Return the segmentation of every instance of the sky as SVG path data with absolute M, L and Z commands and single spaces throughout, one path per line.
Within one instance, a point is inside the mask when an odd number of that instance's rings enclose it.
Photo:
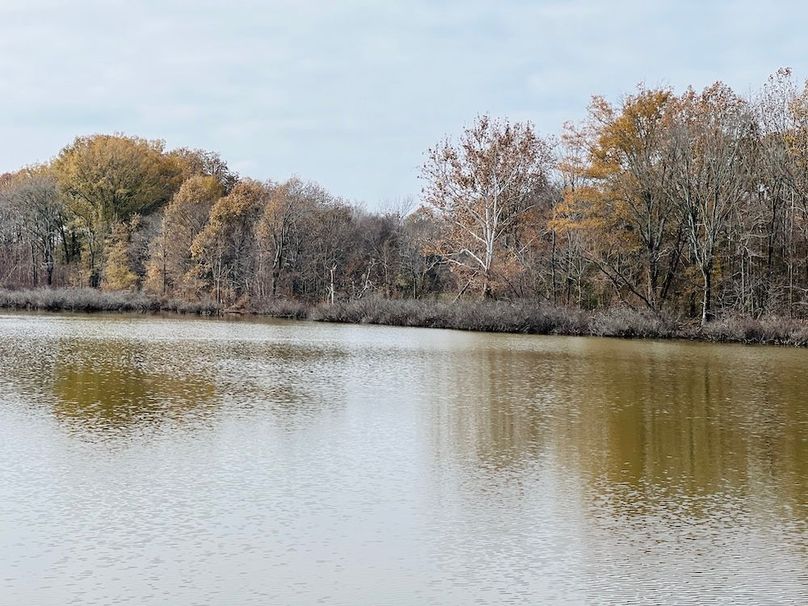
M 612 0 L 608 1 L 446 0 L 371 1 L 367 0 L 0 0 L 0 173 L 52 158 L 77 135 L 116 132 L 165 140 L 167 146 L 216 150 L 240 175 L 279 181 L 294 175 L 318 182 L 335 194 L 373 209 L 391 208 L 420 194 L 419 170 L 426 150 L 445 136 L 455 136 L 480 113 L 532 121 L 543 136 L 557 135 L 565 121 L 582 119 L 593 93 L 615 101 L 642 82 L 651 86 L 702 87 L 721 79 L 743 94 L 758 88 L 778 67 L 791 66 L 800 79 L 806 76 L 808 5 L 798 1 L 687 1 Z

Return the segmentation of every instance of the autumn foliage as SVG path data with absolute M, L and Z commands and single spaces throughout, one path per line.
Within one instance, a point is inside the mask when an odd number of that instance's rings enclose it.
M 634 309 L 650 318 L 678 318 L 707 326 L 715 317 L 805 316 L 808 305 L 808 89 L 784 69 L 774 74 L 758 93 L 745 98 L 719 82 L 700 91 L 640 87 L 616 102 L 594 96 L 583 123 L 566 125 L 558 142 L 540 136 L 532 124 L 480 115 L 457 138 L 446 138 L 427 151 L 421 173 L 423 188 L 420 205 L 388 212 L 367 212 L 300 178 L 277 182 L 240 178 L 215 152 L 187 149 L 167 150 L 163 142 L 120 135 L 79 136 L 48 163 L 0 176 L 0 288 L 77 287 L 137 293 L 192 302 L 208 301 L 232 309 L 258 309 L 280 301 L 338 304 L 374 299 L 497 299 L 579 309 Z

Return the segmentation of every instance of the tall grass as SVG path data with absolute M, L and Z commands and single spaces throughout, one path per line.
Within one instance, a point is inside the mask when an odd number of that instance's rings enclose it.
M 135 312 L 140 313 L 164 311 L 188 314 L 210 315 L 218 312 L 220 308 L 211 301 L 189 302 L 173 299 L 151 297 L 142 293 L 123 291 L 102 291 L 90 288 L 66 288 L 44 289 L 0 290 L 0 308 L 45 311 L 112 312 Z
M 432 301 L 412 300 L 389 300 L 370 298 L 361 300 L 318 306 L 311 311 L 310 319 L 317 321 L 377 324 L 455 329 L 490 332 L 512 332 L 538 334 L 587 334 L 587 315 L 579 310 L 523 303 L 471 302 L 459 302 L 452 304 Z
M 664 316 L 623 307 L 590 311 L 532 302 L 466 301 L 451 303 L 428 300 L 395 300 L 375 298 L 311 306 L 298 301 L 271 300 L 243 309 L 240 313 L 264 315 L 271 317 L 328 322 L 456 329 L 469 331 L 664 339 L 675 338 L 710 341 L 808 346 L 808 321 L 775 317 L 756 319 L 740 316 L 726 316 L 703 327 Z M 0 308 L 52 311 L 109 312 L 174 312 L 184 314 L 215 315 L 229 312 L 212 301 L 191 302 L 150 296 L 133 292 L 110 292 L 87 288 L 56 288 L 58 289 L 0 290 Z
M 792 318 L 770 317 L 756 319 L 740 316 L 728 316 L 710 323 L 702 329 L 700 337 L 706 340 L 722 342 L 733 342 L 787 345 L 803 347 L 808 346 L 808 322 Z
M 307 320 L 311 311 L 311 306 L 299 301 L 295 301 L 283 299 L 267 300 L 259 304 L 249 312 L 252 313 L 279 318 L 301 320 Z
M 453 304 L 418 300 L 389 300 L 371 299 L 316 306 L 309 314 L 309 319 L 328 322 L 360 323 L 457 329 L 475 331 L 538 334 L 597 336 L 626 338 L 681 339 L 808 346 L 808 321 L 773 317 L 756 320 L 743 317 L 729 316 L 709 324 L 703 328 L 696 324 L 645 311 L 621 307 L 591 311 L 527 302 L 458 302 Z

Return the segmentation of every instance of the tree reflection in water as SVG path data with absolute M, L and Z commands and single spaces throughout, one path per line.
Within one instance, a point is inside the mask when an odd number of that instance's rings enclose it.
M 639 511 L 673 495 L 699 502 L 698 497 L 713 494 L 776 494 L 784 499 L 780 505 L 807 513 L 808 445 L 803 438 L 808 418 L 800 373 L 803 352 L 781 349 L 683 343 L 638 343 L 613 339 L 547 339 L 547 348 L 515 352 L 483 344 L 471 352 L 458 353 L 452 362 L 430 370 L 429 381 L 435 413 L 441 421 L 434 423 L 436 448 L 453 447 L 455 460 L 493 470 L 528 469 L 542 457 L 552 457 L 568 476 L 579 478 L 585 491 L 602 496 L 604 489 L 632 492 L 633 498 L 613 500 Z M 501 336 L 504 344 L 520 338 Z

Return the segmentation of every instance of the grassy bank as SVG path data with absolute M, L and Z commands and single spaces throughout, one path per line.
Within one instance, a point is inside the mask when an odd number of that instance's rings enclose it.
M 171 312 L 185 314 L 212 315 L 219 313 L 219 307 L 212 302 L 188 302 L 172 299 L 153 297 L 140 293 L 121 291 L 110 292 L 89 288 L 65 288 L 47 289 L 43 288 L 26 290 L 0 290 L 0 308 L 20 310 L 48 311 L 97 312 L 121 312 L 142 313 Z
M 700 340 L 706 341 L 808 346 L 808 321 L 775 317 L 756 319 L 738 316 L 726 316 L 702 328 L 698 323 L 672 319 L 646 311 L 621 308 L 588 311 L 572 308 L 556 307 L 540 303 L 476 302 L 461 302 L 450 304 L 427 301 L 369 299 L 314 307 L 309 315 L 310 319 L 318 321 L 428 327 L 476 331 L 555 335 L 599 336 L 604 337 Z
M 587 311 L 528 302 L 464 301 L 452 303 L 418 300 L 393 300 L 370 298 L 327 305 L 310 306 L 300 302 L 279 300 L 237 311 L 243 314 L 251 314 L 282 318 L 327 322 L 437 328 L 473 331 L 533 334 L 668 339 L 674 338 L 706 341 L 808 346 L 808 321 L 774 317 L 755 319 L 729 315 L 702 327 L 695 323 L 663 317 L 648 312 L 622 308 Z M 107 292 L 86 288 L 82 289 L 62 288 L 9 291 L 0 289 L 0 308 L 46 311 L 111 312 L 134 312 L 139 313 L 172 312 L 184 314 L 213 315 L 224 314 L 234 311 L 220 307 L 211 301 L 192 303 L 129 292 Z
M 451 304 L 419 301 L 394 301 L 366 300 L 319 307 L 313 311 L 312 319 L 327 321 L 433 327 L 486 332 L 503 332 L 533 334 L 608 336 L 635 338 L 673 337 L 675 327 L 662 319 L 646 314 L 624 309 L 607 310 L 595 313 L 578 309 L 523 302 L 519 303 L 470 301 Z

